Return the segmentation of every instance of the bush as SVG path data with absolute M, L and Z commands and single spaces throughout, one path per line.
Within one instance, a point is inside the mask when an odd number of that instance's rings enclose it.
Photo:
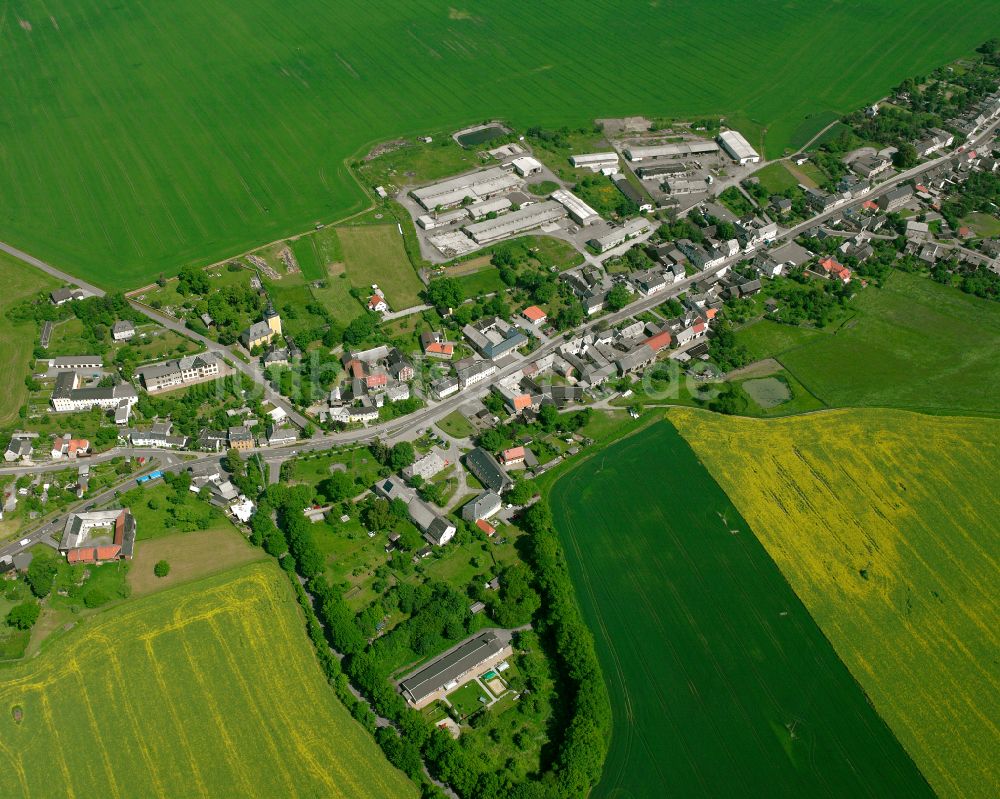
M 159 560 L 154 567 L 154 575 L 161 578 L 168 575 L 170 571 L 170 564 L 165 560 Z

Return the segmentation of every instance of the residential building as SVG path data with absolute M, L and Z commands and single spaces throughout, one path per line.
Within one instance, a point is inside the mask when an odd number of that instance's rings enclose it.
M 375 290 L 369 298 L 367 306 L 369 311 L 381 313 L 385 313 L 389 311 L 389 306 L 384 296 L 379 291 Z
M 887 158 L 882 157 L 876 154 L 859 157 L 850 163 L 850 169 L 863 178 L 870 179 L 888 170 L 891 165 L 891 161 Z
M 135 334 L 135 328 L 133 322 L 126 320 L 120 320 L 115 322 L 112 328 L 112 332 L 113 340 L 118 341 L 125 341 L 131 339 Z
M 466 465 L 469 469 L 484 486 L 499 494 L 503 493 L 513 485 L 513 481 L 491 454 L 481 447 L 476 447 L 466 455 Z
M 151 447 L 169 449 L 176 449 L 185 447 L 189 439 L 185 436 L 172 436 L 172 422 L 159 422 L 153 424 L 149 429 L 145 430 L 136 429 L 128 431 L 128 437 L 132 445 L 136 447 Z
M 53 290 L 50 294 L 50 299 L 53 305 L 59 306 L 69 302 L 83 299 L 86 296 L 82 290 L 72 288 L 63 287 Z
M 515 326 L 498 317 L 488 317 L 474 324 L 465 325 L 462 332 L 472 345 L 483 357 L 496 360 L 506 355 L 527 342 L 527 337 Z
M 498 512 L 502 508 L 503 504 L 500 496 L 496 493 L 492 491 L 484 491 L 464 505 L 461 512 L 463 520 L 473 523 L 480 519 L 484 520 L 488 519 Z
M 60 553 L 66 556 L 68 563 L 100 563 L 123 559 L 131 560 L 134 550 L 136 530 L 135 518 L 127 507 L 110 510 L 70 513 L 66 521 L 59 547 Z
M 450 463 L 438 449 L 434 448 L 409 466 L 405 467 L 402 471 L 403 476 L 409 480 L 416 476 L 421 477 L 424 481 L 429 480 L 446 468 Z
M 245 426 L 234 426 L 229 428 L 228 433 L 228 442 L 229 448 L 240 450 L 248 450 L 254 448 L 254 438 L 251 430 Z
M 138 401 L 138 395 L 131 383 L 123 382 L 107 387 L 80 387 L 83 381 L 77 372 L 61 372 L 57 377 L 50 401 L 54 411 L 61 412 L 85 411 L 97 407 L 106 410 L 116 409 L 123 404 L 130 406 Z
M 298 439 L 298 432 L 289 426 L 278 426 L 272 425 L 269 429 L 267 437 L 267 443 L 269 447 L 284 446 L 292 444 Z
M 147 392 L 154 393 L 186 384 L 199 382 L 219 376 L 221 371 L 219 362 L 215 355 L 207 352 L 138 368 L 136 372 Z
M 476 634 L 399 682 L 400 692 L 410 705 L 419 710 L 490 667 L 498 665 L 512 654 L 509 635 L 504 631 L 487 630 Z
M 219 452 L 227 448 L 228 440 L 228 434 L 226 431 L 203 429 L 199 434 L 196 442 L 199 449 L 209 451 Z
M 504 450 L 501 454 L 501 460 L 504 466 L 508 466 L 520 464 L 524 462 L 526 452 L 524 446 L 516 446 Z
M 6 462 L 21 461 L 30 461 L 33 454 L 33 443 L 38 434 L 27 432 L 15 432 L 12 437 L 4 454 L 4 458 Z
M 914 190 L 912 186 L 906 184 L 894 188 L 881 195 L 878 200 L 879 209 L 885 212 L 892 212 L 905 205 L 913 196 Z
M 535 305 L 533 305 L 526 308 L 522 311 L 522 316 L 529 322 L 534 325 L 543 325 L 547 320 L 547 315 L 542 309 Z
M 459 380 L 455 377 L 451 376 L 447 376 L 434 381 L 431 385 L 432 392 L 442 400 L 459 392 Z
M 423 332 L 420 336 L 421 345 L 425 354 L 431 357 L 443 359 L 450 359 L 454 353 L 454 345 L 446 341 L 444 335 L 439 331 Z
M 463 389 L 476 384 L 485 380 L 497 372 L 497 365 L 491 361 L 485 360 L 476 360 L 469 364 L 461 367 L 456 366 L 456 373 L 460 387 Z

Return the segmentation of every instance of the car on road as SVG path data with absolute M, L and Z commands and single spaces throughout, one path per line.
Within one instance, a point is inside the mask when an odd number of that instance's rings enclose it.
M 28 538 L 24 538 L 19 541 L 19 546 L 26 546 L 30 544 L 32 539 Z

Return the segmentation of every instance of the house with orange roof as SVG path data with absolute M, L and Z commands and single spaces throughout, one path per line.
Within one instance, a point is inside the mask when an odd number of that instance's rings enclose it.
M 477 527 L 481 530 L 488 536 L 492 537 L 496 532 L 496 530 L 490 523 L 483 519 L 477 519 L 475 523 Z
M 421 345 L 425 354 L 432 357 L 450 359 L 454 353 L 454 345 L 446 341 L 443 333 L 439 331 L 425 331 L 420 334 Z
M 829 277 L 837 279 L 846 284 L 851 280 L 852 274 L 851 270 L 831 257 L 820 259 L 819 265 L 827 274 Z
M 531 323 L 535 325 L 543 324 L 547 319 L 547 315 L 540 307 L 533 305 L 526 308 L 522 311 L 522 315 Z
M 525 448 L 522 446 L 517 446 L 504 450 L 501 454 L 501 462 L 506 466 L 523 463 L 525 459 Z
M 388 303 L 382 293 L 378 291 L 373 291 L 372 295 L 369 297 L 367 305 L 368 310 L 380 313 L 385 313 L 389 311 Z
M 90 448 L 90 442 L 86 439 L 77 439 L 73 438 L 67 433 L 63 437 L 54 439 L 51 455 L 53 459 L 60 459 L 64 457 L 74 459 L 88 453 Z

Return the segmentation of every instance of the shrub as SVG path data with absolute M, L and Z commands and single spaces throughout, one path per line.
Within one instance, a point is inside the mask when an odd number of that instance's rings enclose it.
M 154 575 L 161 578 L 168 575 L 170 570 L 170 564 L 165 560 L 159 560 L 154 567 Z

